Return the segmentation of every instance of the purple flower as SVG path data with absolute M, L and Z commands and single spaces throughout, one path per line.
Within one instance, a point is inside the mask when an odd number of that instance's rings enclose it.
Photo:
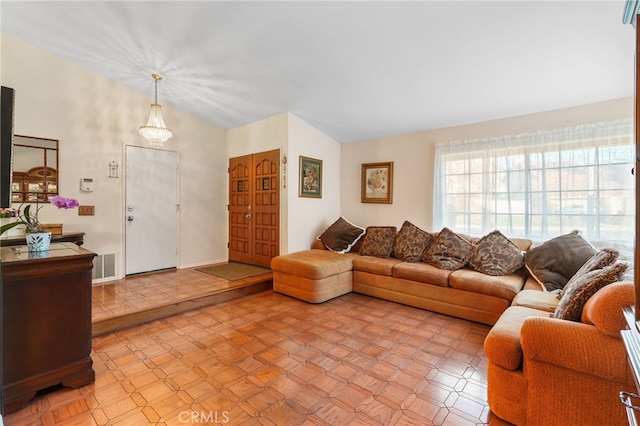
M 0 218 L 4 218 L 15 217 L 17 216 L 17 212 L 15 209 L 11 208 L 0 208 Z
M 50 203 L 54 205 L 58 208 L 62 208 L 67 209 L 77 208 L 79 206 L 79 202 L 75 199 L 62 197 L 63 196 L 55 196 L 51 198 L 50 199 Z

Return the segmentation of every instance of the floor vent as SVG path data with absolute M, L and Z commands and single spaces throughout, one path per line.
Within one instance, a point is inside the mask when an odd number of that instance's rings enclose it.
M 94 280 L 109 278 L 116 278 L 115 258 L 115 254 L 113 253 L 111 254 L 98 255 L 94 258 L 94 262 L 92 278 Z

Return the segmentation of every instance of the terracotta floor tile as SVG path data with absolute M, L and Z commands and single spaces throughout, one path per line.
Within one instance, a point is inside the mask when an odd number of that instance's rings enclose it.
M 349 425 L 356 417 L 355 412 L 349 411 L 343 408 L 337 404 L 331 401 L 328 401 L 313 414 L 326 422 L 331 425 Z
M 419 395 L 409 395 L 403 403 L 402 408 L 412 412 L 417 415 L 425 419 L 425 424 L 435 424 L 435 418 L 443 407 L 438 404 Z
M 355 408 L 364 400 L 368 397 L 371 397 L 371 393 L 363 388 L 352 385 L 346 385 L 348 386 L 343 386 L 336 392 L 332 393 L 331 400 L 337 403 L 336 401 L 340 401 L 345 410 L 350 411 L 355 411 Z
M 457 425 L 475 424 L 508 425 L 491 414 L 486 401 L 486 380 L 487 362 L 481 347 L 489 327 L 353 293 L 319 304 L 311 304 L 266 291 L 94 338 L 92 356 L 97 377 L 94 384 L 76 390 L 64 389 L 41 394 L 23 409 L 2 418 L 5 425 L 167 425 L 204 424 L 225 419 L 229 424 L 256 425 L 417 425 L 434 424 Z M 192 270 L 182 270 L 125 279 L 119 282 L 94 288 L 94 319 L 125 312 L 177 295 L 187 297 L 212 288 L 230 287 L 229 282 Z
M 288 403 L 299 407 L 298 411 L 304 412 L 309 415 L 315 412 L 320 406 L 324 406 L 328 401 L 330 397 L 323 396 L 321 392 L 312 386 L 308 386 L 298 392 L 288 399 Z
M 392 420 L 398 416 L 398 413 L 402 412 L 395 407 L 387 403 L 383 400 L 378 399 L 378 397 L 369 397 L 360 403 L 356 408 L 357 412 L 362 413 L 371 419 L 383 425 L 392 424 Z

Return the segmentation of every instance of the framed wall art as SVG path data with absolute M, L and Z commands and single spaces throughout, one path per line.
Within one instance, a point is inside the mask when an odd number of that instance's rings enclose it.
M 361 203 L 381 203 L 392 204 L 393 174 L 393 162 L 382 162 L 380 163 L 366 163 L 362 164 L 361 186 Z
M 322 160 L 299 156 L 299 197 L 322 198 Z

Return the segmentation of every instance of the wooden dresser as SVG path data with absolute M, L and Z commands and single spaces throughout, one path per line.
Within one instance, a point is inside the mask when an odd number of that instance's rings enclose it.
M 77 388 L 94 382 L 95 378 L 91 356 L 91 283 L 93 260 L 95 254 L 72 243 L 53 243 L 48 252 L 29 253 L 26 246 L 0 247 L 0 268 L 2 279 L 0 286 L 2 313 L 0 320 L 0 336 L 2 347 L 0 353 L 1 413 L 5 415 L 21 408 L 36 395 L 37 391 L 60 385 Z

